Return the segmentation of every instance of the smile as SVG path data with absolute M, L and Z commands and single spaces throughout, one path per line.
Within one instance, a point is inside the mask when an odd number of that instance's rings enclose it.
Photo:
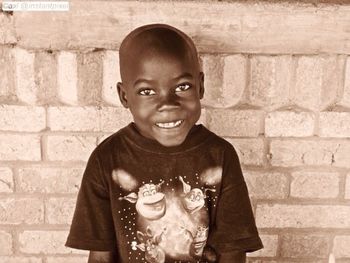
M 183 120 L 178 120 L 178 121 L 163 123 L 156 123 L 155 125 L 160 128 L 166 129 L 170 129 L 178 127 L 183 123 Z

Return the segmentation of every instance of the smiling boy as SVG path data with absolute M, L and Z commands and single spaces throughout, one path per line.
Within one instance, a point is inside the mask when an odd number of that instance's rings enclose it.
M 200 69 L 197 52 L 192 40 L 182 32 L 168 25 L 154 24 L 135 29 L 123 41 L 120 48 L 120 67 L 122 82 L 117 85 L 121 104 L 130 110 L 134 121 L 105 140 L 92 153 L 85 170 L 70 233 L 66 245 L 74 248 L 90 250 L 89 262 L 144 262 L 153 263 L 194 262 L 245 262 L 245 253 L 263 248 L 255 225 L 247 190 L 242 174 L 237 155 L 232 145 L 200 125 L 196 125 L 201 113 L 201 100 L 204 93 L 204 76 Z

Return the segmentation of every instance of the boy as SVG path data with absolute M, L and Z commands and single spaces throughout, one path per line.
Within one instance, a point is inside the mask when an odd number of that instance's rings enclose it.
M 117 85 L 120 100 L 123 105 L 131 111 L 134 122 L 125 127 L 102 142 L 94 151 L 89 160 L 84 174 L 71 229 L 66 245 L 74 248 L 90 250 L 89 262 L 144 262 L 153 263 L 194 262 L 217 262 L 222 263 L 245 262 L 245 253 L 263 248 L 257 232 L 246 187 L 235 150 L 229 143 L 214 134 L 201 125 L 195 125 L 200 116 L 201 110 L 200 100 L 204 93 L 204 76 L 200 69 L 197 51 L 191 39 L 180 31 L 167 25 L 154 24 L 138 28 L 130 33 L 123 41 L 120 48 L 120 67 L 122 82 Z

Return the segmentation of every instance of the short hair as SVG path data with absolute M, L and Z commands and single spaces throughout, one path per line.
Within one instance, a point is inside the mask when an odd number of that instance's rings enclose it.
M 137 28 L 132 31 L 125 37 L 120 46 L 119 53 L 119 58 L 120 70 L 122 78 L 124 74 L 124 66 L 128 59 L 128 55 L 130 51 L 134 45 L 138 45 L 140 43 L 133 41 L 136 39 L 141 37 L 143 41 L 142 42 L 141 51 L 146 50 L 149 52 L 177 52 L 177 54 L 185 54 L 190 50 L 190 55 L 199 68 L 199 62 L 198 53 L 196 48 L 191 38 L 181 31 L 176 28 L 166 24 L 151 24 L 143 26 Z

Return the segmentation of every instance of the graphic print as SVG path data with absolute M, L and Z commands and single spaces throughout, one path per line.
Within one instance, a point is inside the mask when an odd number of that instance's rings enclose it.
M 115 170 L 112 175 L 114 180 L 119 186 L 123 190 L 118 198 L 124 208 L 120 212 L 120 220 L 127 224 L 125 226 L 125 235 L 128 240 L 130 261 L 140 259 L 144 262 L 153 263 L 163 263 L 168 260 L 189 261 L 198 260 L 202 255 L 208 237 L 209 229 L 208 202 L 213 204 L 214 208 L 217 198 L 217 190 L 221 181 L 222 171 L 221 167 L 217 167 L 204 170 L 200 175 L 196 173 L 187 180 L 186 175 L 179 175 L 166 181 L 162 180 L 155 184 L 152 180 L 144 182 L 137 182 L 135 178 L 123 170 Z
M 205 202 L 205 196 L 206 198 L 205 192 L 208 190 L 215 192 L 217 190 L 213 189 L 205 188 L 204 193 L 201 189 L 197 188 L 195 188 L 191 190 L 191 186 L 185 182 L 181 176 L 179 176 L 180 181 L 183 183 L 183 190 L 184 196 L 182 200 L 184 207 L 188 212 L 193 213 L 194 213 L 199 210 L 204 206 Z
M 128 195 L 124 197 L 120 197 L 119 200 L 124 199 L 132 203 L 136 203 L 136 209 L 139 214 L 146 218 L 151 220 L 155 220 L 161 218 L 165 213 L 166 208 L 165 195 L 160 192 L 160 187 L 162 183 L 156 185 L 152 184 L 146 184 L 139 188 L 138 194 L 133 192 Z
M 138 248 L 144 252 L 145 252 L 145 258 L 147 262 L 154 263 L 163 263 L 165 260 L 165 252 L 160 248 L 159 244 L 165 231 L 165 228 L 161 233 L 157 235 L 153 235 L 152 230 L 148 227 L 145 234 L 139 231 L 137 231 L 137 235 L 138 239 L 143 243 L 135 246 Z

